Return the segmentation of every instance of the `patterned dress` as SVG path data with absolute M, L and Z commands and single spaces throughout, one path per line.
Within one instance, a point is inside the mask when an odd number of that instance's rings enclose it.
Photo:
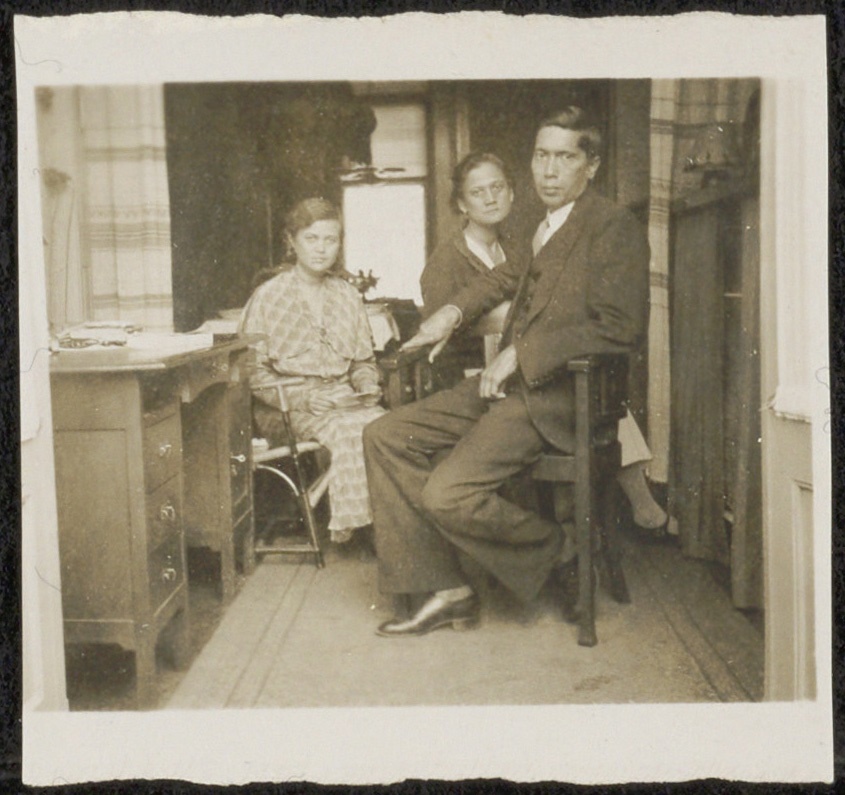
M 333 541 L 342 542 L 350 539 L 353 529 L 372 523 L 372 518 L 363 456 L 362 435 L 363 427 L 386 412 L 379 407 L 338 408 L 316 415 L 307 410 L 308 396 L 317 392 L 339 403 L 356 401 L 355 394 L 377 389 L 380 374 L 375 364 L 370 329 L 363 303 L 356 290 L 341 279 L 331 276 L 326 277 L 320 289 L 324 291 L 321 317 L 316 317 L 304 299 L 301 278 L 294 269 L 278 274 L 258 288 L 245 309 L 242 328 L 245 333 L 263 335 L 254 345 L 256 364 L 251 380 L 252 390 L 261 403 L 255 417 L 260 430 L 273 440 L 281 427 L 276 390 L 261 388 L 282 376 L 301 377 L 304 383 L 284 388 L 291 410 L 292 425 L 298 439 L 315 439 L 330 450 L 332 458 L 328 489 L 331 512 L 329 527 Z

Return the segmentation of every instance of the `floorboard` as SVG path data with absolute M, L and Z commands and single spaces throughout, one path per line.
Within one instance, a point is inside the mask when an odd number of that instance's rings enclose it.
M 562 622 L 547 594 L 528 609 L 517 605 L 503 588 L 482 587 L 483 615 L 480 628 L 462 634 L 447 628 L 420 638 L 380 638 L 373 630 L 391 615 L 389 601 L 377 591 L 377 563 L 328 548 L 326 569 L 290 557 L 266 557 L 251 576 L 242 580 L 238 594 L 225 611 L 209 585 L 192 581 L 191 596 L 194 661 L 187 673 L 176 672 L 163 665 L 158 669 L 159 708 L 190 709 L 368 706 L 727 702 L 760 700 L 763 693 L 763 635 L 744 614 L 732 608 L 728 594 L 713 577 L 708 564 L 684 558 L 677 546 L 650 546 L 623 535 L 623 562 L 632 598 L 631 604 L 619 605 L 600 589 L 597 604 L 598 645 L 590 650 L 577 645 L 577 628 Z M 90 648 L 74 663 L 70 705 L 75 709 L 127 709 L 133 693 L 132 654 Z
M 169 701 L 168 707 L 179 709 L 225 707 L 253 657 L 267 644 L 265 636 L 276 614 L 284 611 L 288 602 L 286 596 L 295 580 L 299 569 L 298 565 L 279 566 L 261 565 L 254 572 L 230 606 L 214 635 L 199 655 Z
M 382 639 L 373 633 L 378 623 L 390 616 L 389 606 L 376 588 L 376 564 L 330 556 L 326 570 L 305 567 L 311 578 L 294 577 L 282 598 L 284 605 L 275 609 L 267 603 L 260 608 L 273 614 L 260 619 L 267 628 L 225 701 L 227 706 L 276 708 L 281 707 L 682 702 L 749 699 L 681 606 L 668 607 L 653 583 L 655 573 L 641 555 L 630 554 L 626 569 L 634 603 L 619 606 L 600 592 L 598 610 L 599 645 L 589 650 L 576 644 L 576 628 L 560 622 L 551 604 L 541 603 L 532 614 L 522 615 L 500 595 L 486 596 L 482 627 L 466 634 L 445 629 L 421 638 Z M 259 568 L 261 589 L 267 594 L 284 590 L 272 580 L 285 578 L 290 564 L 264 565 Z M 203 667 L 194 667 L 186 678 L 198 680 L 185 687 L 202 694 Z M 219 632 L 234 634 L 231 644 L 240 646 L 241 622 L 228 622 Z M 194 706 L 219 706 L 219 694 L 210 703 L 194 700 Z
M 650 586 L 658 592 L 666 610 L 668 619 L 684 642 L 695 644 L 694 654 L 704 673 L 719 690 L 724 701 L 761 700 L 763 693 L 763 635 L 742 612 L 734 608 L 727 593 L 722 589 L 710 572 L 710 564 L 682 557 L 676 546 L 643 546 L 628 543 L 627 549 L 629 557 L 635 558 Z

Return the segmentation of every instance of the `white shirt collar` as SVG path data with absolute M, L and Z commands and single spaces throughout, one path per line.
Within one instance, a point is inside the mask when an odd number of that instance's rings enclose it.
M 464 230 L 464 236 L 467 246 L 472 253 L 477 257 L 491 270 L 501 263 L 505 261 L 506 257 L 500 244 L 497 240 L 493 246 L 496 262 L 487 249 L 479 243 Z
M 543 245 L 561 228 L 569 216 L 575 203 L 571 202 L 555 210 L 547 213 L 546 219 L 548 224 L 548 228 L 542 241 Z

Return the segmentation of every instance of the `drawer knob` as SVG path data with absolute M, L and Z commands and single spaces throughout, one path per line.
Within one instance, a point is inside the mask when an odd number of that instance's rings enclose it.
M 158 456 L 161 458 L 168 458 L 172 453 L 172 445 L 169 443 L 164 443 L 159 446 L 158 452 Z
M 246 463 L 247 459 L 246 455 L 242 454 L 236 455 L 231 455 L 230 458 L 233 462 L 242 463 Z
M 407 384 L 404 388 L 404 392 L 407 394 L 413 394 L 414 390 L 412 386 Z
M 159 514 L 161 520 L 165 522 L 173 522 L 176 518 L 176 510 L 172 503 L 168 502 L 161 506 Z
M 177 576 L 177 570 L 171 567 L 163 569 L 161 574 L 161 578 L 163 582 L 167 583 L 175 581 Z

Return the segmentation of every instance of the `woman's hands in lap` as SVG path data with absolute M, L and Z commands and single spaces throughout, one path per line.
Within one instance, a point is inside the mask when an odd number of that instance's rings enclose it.
M 306 403 L 306 408 L 308 412 L 317 415 L 323 414 L 335 408 L 335 403 L 332 398 L 319 392 L 314 392 L 309 394 Z
M 358 391 L 354 391 L 348 387 L 340 389 L 334 389 L 330 392 L 320 391 L 315 391 L 309 394 L 305 404 L 305 410 L 314 415 L 321 415 L 333 410 L 353 409 L 359 407 L 373 407 L 379 404 L 382 396 L 382 390 L 378 384 L 362 384 Z

